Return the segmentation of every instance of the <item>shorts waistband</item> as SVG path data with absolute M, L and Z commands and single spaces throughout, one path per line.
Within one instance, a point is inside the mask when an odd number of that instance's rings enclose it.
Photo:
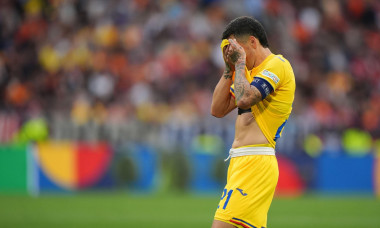
M 229 155 L 227 159 L 224 160 L 227 161 L 231 158 L 243 156 L 252 155 L 275 155 L 275 151 L 274 148 L 270 147 L 242 147 L 238 148 L 231 148 L 229 152 Z

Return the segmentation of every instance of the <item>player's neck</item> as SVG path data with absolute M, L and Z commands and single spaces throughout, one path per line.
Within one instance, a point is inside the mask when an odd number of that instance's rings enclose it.
M 254 62 L 249 66 L 246 67 L 250 70 L 251 70 L 256 67 L 260 65 L 268 56 L 272 54 L 272 53 L 269 48 L 260 47 L 260 48 L 257 52 L 255 56 Z

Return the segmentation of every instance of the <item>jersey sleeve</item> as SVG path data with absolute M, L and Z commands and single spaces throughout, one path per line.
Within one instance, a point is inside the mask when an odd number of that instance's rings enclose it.
M 281 64 L 274 65 L 270 64 L 269 66 L 260 72 L 254 77 L 263 79 L 269 83 L 272 87 L 275 92 L 276 90 L 281 83 L 283 79 L 284 75 L 283 65 Z
M 274 90 L 272 86 L 268 81 L 264 79 L 259 77 L 255 77 L 251 84 L 252 85 L 256 87 L 260 92 L 262 96 L 262 100 L 266 98 L 269 94 L 273 92 Z

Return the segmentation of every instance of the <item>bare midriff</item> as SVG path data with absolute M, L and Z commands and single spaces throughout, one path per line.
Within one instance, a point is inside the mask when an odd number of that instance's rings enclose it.
M 261 144 L 269 144 L 268 140 L 266 138 L 257 123 L 253 115 L 254 114 L 247 112 L 249 113 L 244 113 L 238 116 L 236 120 L 235 129 L 235 137 L 234 141 L 232 145 L 232 148 L 236 148 L 244 146 L 254 145 Z

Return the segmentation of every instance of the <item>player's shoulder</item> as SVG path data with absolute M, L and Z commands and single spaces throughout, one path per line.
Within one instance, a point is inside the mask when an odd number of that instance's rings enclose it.
M 293 71 L 288 60 L 281 55 L 276 55 L 272 54 L 270 58 L 266 63 L 259 75 L 265 79 L 271 79 L 276 85 L 279 84 L 283 84 L 283 82 L 287 81 L 292 77 Z
M 287 60 L 280 55 L 272 55 L 269 60 L 270 61 L 267 61 L 263 69 L 262 74 L 268 77 L 277 76 L 281 77 L 285 72 L 286 66 L 288 62 Z
M 269 62 L 268 60 L 268 67 L 275 68 L 280 68 L 289 67 L 290 65 L 289 61 L 284 57 L 282 55 L 278 54 L 279 55 L 273 55 L 271 59 L 270 60 Z
M 279 54 L 280 55 L 273 55 L 273 56 L 268 63 L 266 68 L 270 71 L 272 71 L 279 74 L 279 76 L 284 76 L 289 74 L 293 74 L 293 70 L 291 65 L 289 61 L 286 58 Z
M 273 58 L 277 61 L 280 61 L 285 64 L 289 63 L 289 61 L 283 56 L 284 55 L 279 54 L 275 55 L 275 58 Z

